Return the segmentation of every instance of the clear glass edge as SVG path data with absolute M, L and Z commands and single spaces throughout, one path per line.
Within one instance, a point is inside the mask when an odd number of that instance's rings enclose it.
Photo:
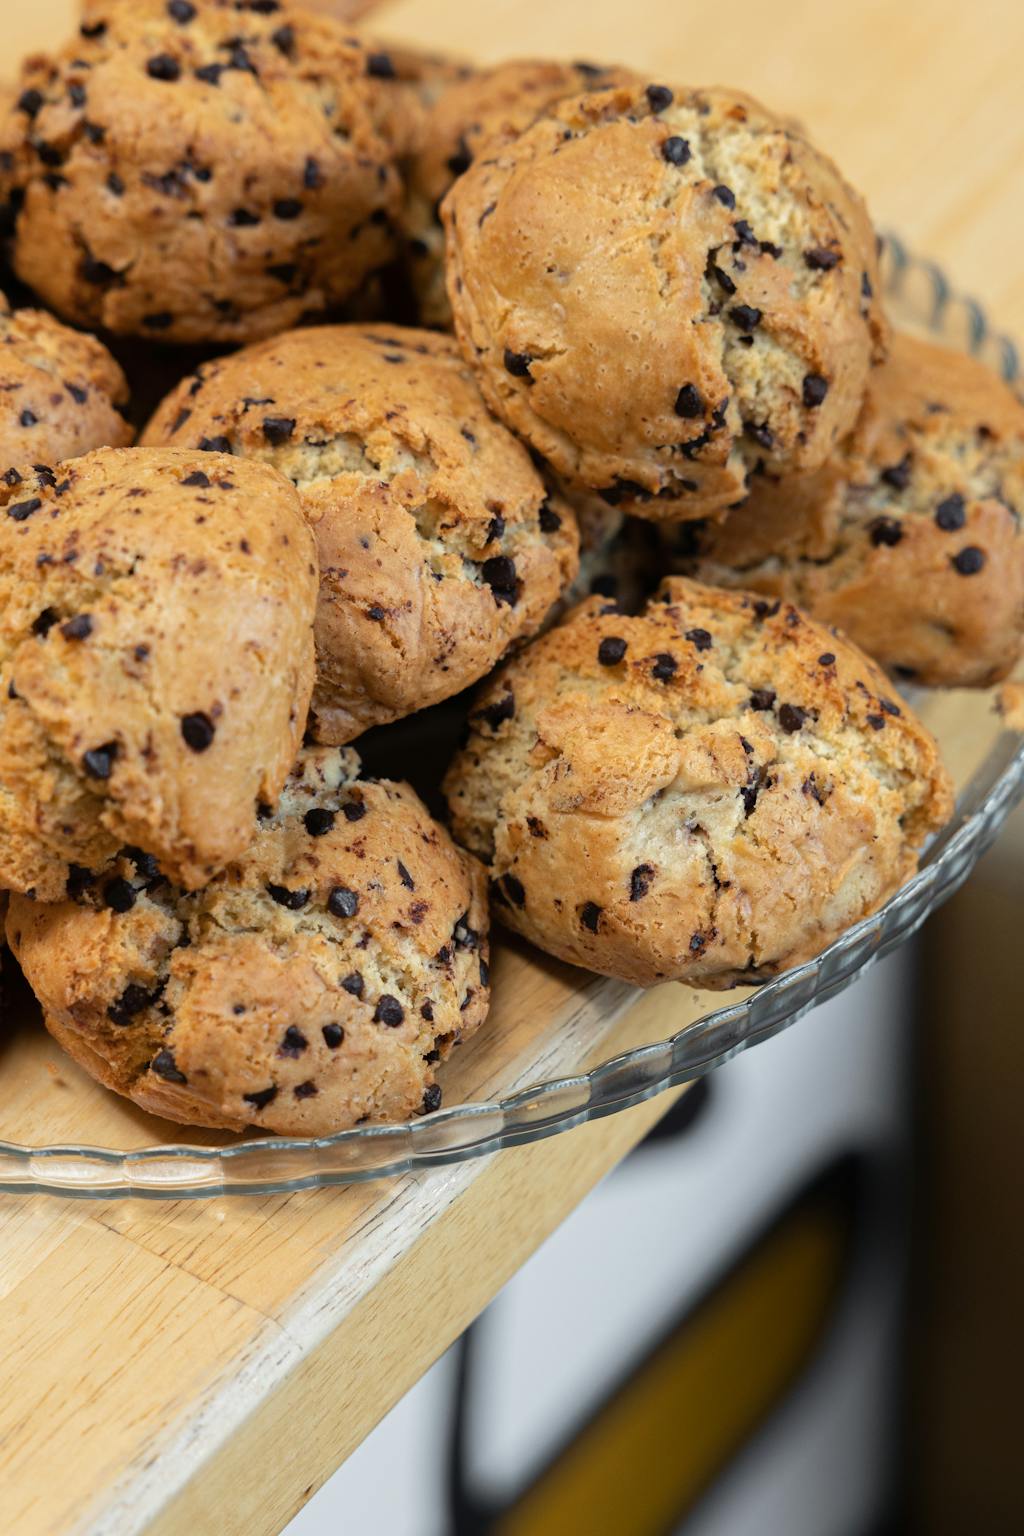
M 313 1140 L 262 1138 L 223 1148 L 202 1148 L 180 1143 L 128 1151 L 70 1143 L 36 1148 L 0 1140 L 0 1193 L 52 1194 L 67 1198 L 106 1199 L 128 1196 L 159 1200 L 287 1192 L 391 1178 L 417 1170 L 453 1164 L 544 1138 L 631 1107 L 715 1069 L 744 1050 L 773 1036 L 840 991 L 916 932 L 928 915 L 961 885 L 1024 793 L 1024 737 L 1005 730 L 960 796 L 954 821 L 928 848 L 918 871 L 883 907 L 844 934 L 817 957 L 691 1023 L 670 1037 L 615 1055 L 587 1072 L 538 1082 L 498 1101 L 461 1104 L 401 1125 L 356 1128 Z M 985 357 L 1010 383 L 1019 381 L 1022 364 L 1014 341 L 992 330 L 981 305 L 955 292 L 939 266 L 911 255 L 897 236 L 885 234 L 885 291 L 904 300 L 909 282 L 924 282 L 925 294 L 914 300 L 922 325 L 941 333 L 954 310 L 965 323 L 966 350 Z

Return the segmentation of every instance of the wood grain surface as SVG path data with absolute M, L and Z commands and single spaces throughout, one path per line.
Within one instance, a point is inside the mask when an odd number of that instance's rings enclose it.
M 530 1147 L 387 1184 L 290 1196 L 172 1203 L 75 1202 L 40 1196 L 0 1196 L 0 1484 L 4 1529 L 17 1535 L 274 1534 L 584 1195 L 668 1107 L 664 1099 Z M 981 297 L 1008 329 L 1024 334 L 1024 294 L 1019 253 L 1024 211 L 1024 8 L 996 0 L 912 0 L 832 6 L 808 0 L 731 0 L 727 7 L 645 0 L 398 0 L 375 8 L 374 25 L 387 36 L 488 59 L 536 54 L 620 60 L 667 81 L 737 84 L 803 119 L 868 197 L 876 219 L 943 263 L 959 285 Z M 626 992 L 580 990 L 578 975 L 507 950 L 500 961 L 496 1026 L 450 1077 L 450 1101 L 514 1076 L 525 1048 L 556 1066 L 562 1052 L 655 1038 L 680 1025 L 700 1001 L 674 987 L 632 1005 Z M 46 1045 L 15 1040 L 0 1055 L 6 1104 L 28 1097 L 40 1135 L 65 1120 L 71 1069 Z M 60 36 L 74 22 L 74 0 L 4 5 L 5 63 Z M 102 1140 L 111 1104 L 87 1096 L 85 1139 Z M 159 1137 L 160 1126 L 137 1118 L 137 1145 Z

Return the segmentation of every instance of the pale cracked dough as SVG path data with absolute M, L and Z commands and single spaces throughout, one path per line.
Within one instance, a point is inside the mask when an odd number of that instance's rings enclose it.
M 96 338 L 68 328 L 43 311 L 28 309 L 12 311 L 0 293 L 0 471 L 26 463 L 50 465 L 100 447 L 128 445 L 133 434 L 123 414 L 128 405 L 128 387 L 123 372 L 106 348 Z
M 154 1113 L 186 1123 L 243 1128 L 250 1124 L 289 1135 L 325 1135 L 367 1120 L 398 1121 L 441 1105 L 435 1065 L 485 1020 L 489 1001 L 486 880 L 479 864 L 456 848 L 407 785 L 361 780 L 355 753 L 318 748 L 303 753 L 274 812 L 268 806 L 252 846 L 200 892 L 190 895 L 166 881 L 155 862 L 130 849 L 94 878 L 77 884 L 75 899 L 49 906 L 15 896 L 8 919 L 8 939 L 44 1009 L 47 1027 L 75 1059 L 99 1080 Z
M 786 597 L 823 622 L 835 624 L 897 676 L 931 685 L 986 686 L 1008 674 L 1021 652 L 1024 614 L 1024 405 L 1000 379 L 975 359 L 910 337 L 895 336 L 889 362 L 874 372 L 858 427 L 820 470 L 793 478 L 754 477 L 748 499 L 719 525 L 687 526 L 668 545 L 675 568 L 706 582 Z
M 454 184 L 444 203 L 448 287 L 458 338 L 491 407 L 564 477 L 644 517 L 672 521 L 720 513 L 742 497 L 750 474 L 761 464 L 775 472 L 817 468 L 857 418 L 872 364 L 884 355 L 885 326 L 879 302 L 875 239 L 863 202 L 797 129 L 735 91 L 671 89 L 655 84 L 601 91 L 553 105 L 519 137 L 483 153 Z
M 23 65 L 14 100 L 0 121 L 0 193 L 13 229 L 12 258 L 16 273 L 61 315 L 82 325 L 166 341 L 240 341 L 276 332 L 347 298 L 395 252 L 393 221 L 401 209 L 401 184 L 394 161 L 397 104 L 388 96 L 376 56 L 335 19 L 269 3 L 238 4 L 233 0 L 92 0 L 77 35 L 54 53 L 31 56 Z
M 296 485 L 317 539 L 322 576 L 316 631 L 318 672 L 312 711 L 315 734 L 323 742 L 341 745 L 371 726 L 401 718 L 460 691 L 492 669 L 510 645 L 535 632 L 577 569 L 577 533 L 572 511 L 549 495 L 523 447 L 491 417 L 451 337 L 391 326 L 312 328 L 287 334 L 205 366 L 164 401 L 144 434 L 145 443 L 204 444 L 273 464 Z
M 99 450 L 71 462 L 0 479 L 0 886 L 57 901 L 85 868 L 96 869 L 126 843 L 158 856 L 167 872 L 189 887 L 202 884 L 252 840 L 258 803 L 276 799 L 301 741 L 314 670 L 313 624 L 318 578 L 314 543 L 293 487 L 270 468 L 211 453 L 130 448 Z
M 644 986 L 673 978 L 711 989 L 764 980 L 815 955 L 842 931 L 881 905 L 916 868 L 916 849 L 950 816 L 952 793 L 934 742 L 868 657 L 791 607 L 672 578 L 641 616 L 629 618 L 596 597 L 496 675 L 473 706 L 470 740 L 445 781 L 456 837 L 490 863 L 500 915 L 507 924 L 559 958 Z

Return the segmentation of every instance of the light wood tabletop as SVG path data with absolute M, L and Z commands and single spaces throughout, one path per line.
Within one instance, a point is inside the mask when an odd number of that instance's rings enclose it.
M 4 1529 L 19 1536 L 204 1532 L 269 1536 L 285 1523 L 598 1180 L 623 1157 L 669 1105 L 668 1097 L 540 1143 L 389 1183 L 288 1195 L 169 1203 L 77 1202 L 42 1196 L 0 1196 L 0 1484 Z M 978 295 L 1009 331 L 1024 335 L 1024 293 L 1018 243 L 1024 230 L 1024 111 L 1020 95 L 1024 10 L 1000 0 L 910 0 L 831 6 L 816 0 L 732 0 L 727 8 L 649 0 L 396 0 L 380 7 L 374 22 L 384 35 L 484 59 L 540 53 L 626 62 L 669 82 L 736 84 L 801 118 L 867 195 L 876 219 L 943 264 L 958 286 Z M 18 53 L 54 40 L 74 23 L 74 0 L 33 0 L 4 17 L 8 68 Z M 520 1007 L 541 1007 L 573 1028 L 585 1010 L 562 972 L 512 958 Z M 680 989 L 666 987 L 637 1003 L 619 997 L 616 1047 L 667 1033 L 683 1021 Z M 487 1082 L 484 1056 L 474 1086 Z

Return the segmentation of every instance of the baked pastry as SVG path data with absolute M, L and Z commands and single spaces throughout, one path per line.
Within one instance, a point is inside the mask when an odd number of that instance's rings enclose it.
M 0 471 L 27 462 L 49 464 L 104 446 L 119 447 L 130 443 L 133 434 L 123 414 L 129 401 L 125 375 L 105 347 L 93 337 L 68 328 L 43 311 L 27 309 L 12 311 L 0 293 Z
M 932 738 L 894 694 L 880 671 L 854 647 L 790 607 L 677 579 L 668 580 L 642 616 L 628 617 L 596 597 L 497 674 L 473 706 L 469 743 L 452 765 L 446 785 L 456 837 L 489 862 L 500 914 L 507 924 L 559 958 L 644 986 L 672 978 L 712 989 L 761 980 L 808 959 L 890 896 L 916 867 L 915 849 L 951 814 L 951 789 Z
M 542 112 L 561 99 L 633 77 L 624 70 L 607 70 L 589 64 L 517 59 L 479 70 L 463 71 L 448 80 L 434 76 L 430 93 L 425 96 L 417 146 L 405 165 L 406 199 L 402 224 L 408 244 L 410 271 L 423 325 L 451 329 L 452 314 L 445 286 L 444 238 L 439 205 L 458 176 L 465 172 L 486 144 L 488 151 L 515 138 Z
M 902 335 L 894 338 L 889 362 L 873 374 L 858 427 L 817 472 L 781 479 L 766 474 L 753 478 L 748 499 L 719 525 L 690 525 L 667 538 L 674 568 L 713 584 L 741 587 L 794 601 L 823 622 L 836 624 L 895 675 L 930 685 L 985 686 L 1006 675 L 1021 653 L 1024 620 L 1024 404 L 986 366 L 962 354 Z
M 391 219 L 400 211 L 401 187 L 386 126 L 374 56 L 336 20 L 274 4 L 239 4 L 229 0 L 108 0 L 88 7 L 78 35 L 52 55 L 35 55 L 24 62 L 16 101 L 0 124 L 0 194 L 13 221 L 12 261 L 16 271 L 55 311 L 79 324 L 166 341 L 241 341 L 279 330 L 345 299 L 395 251 Z
M 509 645 L 535 632 L 576 569 L 576 528 L 571 512 L 551 501 L 525 450 L 489 414 L 451 338 L 428 332 L 381 326 L 317 328 L 292 332 L 207 366 L 168 397 L 143 435 L 145 443 L 209 444 L 272 464 L 297 485 L 320 551 L 321 591 L 317 620 L 317 677 L 311 723 L 318 740 L 335 745 L 457 693 L 492 669 Z
M 104 449 L 52 468 L 11 470 L 0 483 L 0 885 L 52 902 L 127 843 L 159 858 L 167 873 L 190 889 L 203 883 L 252 840 L 258 803 L 275 801 L 301 742 L 314 665 L 312 628 L 317 590 L 316 553 L 294 489 L 270 468 L 218 453 Z
M 555 103 L 519 137 L 479 159 L 455 182 L 443 205 L 450 295 L 457 334 L 492 409 L 570 482 L 600 491 L 616 505 L 655 520 L 677 521 L 721 512 L 743 496 L 749 475 L 760 466 L 776 472 L 818 468 L 857 418 L 872 363 L 884 354 L 885 325 L 878 299 L 875 240 L 863 203 L 827 159 L 791 128 L 750 98 L 726 90 L 687 91 L 655 85 L 619 87 Z
M 96 879 L 77 888 L 73 898 L 52 906 L 14 897 L 8 921 L 9 941 L 44 1009 L 50 1032 L 88 1072 L 153 1113 L 186 1123 L 243 1128 L 250 1124 L 285 1134 L 322 1135 L 371 1119 L 390 1122 L 441 1104 L 435 1065 L 484 1021 L 488 1006 L 487 884 L 479 864 L 456 848 L 407 785 L 361 780 L 356 754 L 323 749 L 303 754 L 274 812 L 268 811 L 250 848 L 199 893 L 189 894 L 165 880 L 154 861 L 128 849 Z

